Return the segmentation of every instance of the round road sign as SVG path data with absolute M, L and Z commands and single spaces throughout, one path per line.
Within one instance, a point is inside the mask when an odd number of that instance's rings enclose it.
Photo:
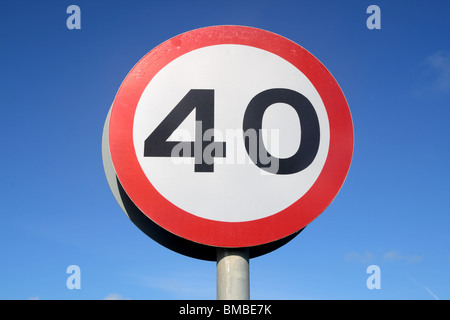
M 217 247 L 252 247 L 273 243 L 294 235 L 324 211 L 338 193 L 348 172 L 353 152 L 353 128 L 350 112 L 344 96 L 333 76 L 313 55 L 297 44 L 283 37 L 264 30 L 239 26 L 216 26 L 194 30 L 177 36 L 163 43 L 144 56 L 130 72 L 121 85 L 110 111 L 108 138 L 112 167 L 123 190 L 138 210 L 160 228 L 183 239 L 202 245 Z

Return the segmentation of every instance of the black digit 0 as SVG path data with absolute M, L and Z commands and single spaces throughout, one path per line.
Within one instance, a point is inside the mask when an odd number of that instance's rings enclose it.
M 257 137 L 257 152 L 252 152 L 249 139 L 245 139 L 245 145 L 247 152 L 255 164 L 262 169 L 277 174 L 291 174 L 299 172 L 305 169 L 312 163 L 316 156 L 318 151 L 320 139 L 320 128 L 317 113 L 309 100 L 304 96 L 298 92 L 289 89 L 281 88 L 275 88 L 266 90 L 258 94 L 250 101 L 245 112 L 243 122 L 244 133 L 254 129 Z M 269 153 L 264 145 L 261 134 L 263 116 L 268 107 L 276 103 L 284 103 L 290 105 L 296 112 L 300 120 L 301 132 L 301 140 L 298 150 L 290 158 L 276 158 Z M 269 166 L 267 161 L 263 161 L 261 154 L 266 154 L 268 158 L 278 161 L 277 167 Z

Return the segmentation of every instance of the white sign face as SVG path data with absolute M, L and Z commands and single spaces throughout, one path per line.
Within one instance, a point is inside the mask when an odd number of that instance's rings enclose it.
M 311 82 L 300 70 L 284 59 L 268 51 L 250 46 L 230 44 L 203 47 L 189 52 L 172 61 L 159 71 L 148 84 L 140 97 L 134 117 L 133 134 L 134 149 L 141 168 L 150 182 L 162 196 L 178 207 L 201 218 L 227 222 L 241 222 L 264 218 L 287 208 L 304 195 L 314 183 L 321 171 L 327 158 L 330 136 L 327 113 L 321 97 Z M 280 88 L 287 89 L 306 98 L 311 104 L 317 116 L 320 129 L 320 139 L 317 152 L 312 162 L 303 170 L 286 174 L 278 174 L 280 160 L 292 157 L 299 149 L 303 137 L 300 117 L 292 106 L 283 102 L 271 104 L 264 110 L 261 122 L 261 141 L 257 141 L 251 129 L 244 134 L 243 123 L 250 101 L 260 93 Z M 170 130 L 168 140 L 178 145 L 171 157 L 144 156 L 145 141 L 185 97 L 194 99 L 202 99 L 203 92 L 207 92 L 211 98 L 204 106 L 198 102 L 180 116 L 180 120 Z M 213 112 L 213 127 L 203 140 L 210 143 L 212 134 L 219 148 L 225 151 L 223 156 L 214 156 L 218 149 L 201 147 L 201 129 L 196 126 L 196 117 L 204 110 Z M 267 158 L 271 173 L 255 165 L 250 155 L 262 143 L 271 156 Z M 213 168 L 207 172 L 195 171 L 195 163 L 202 157 L 213 163 Z M 196 156 L 180 156 L 180 150 L 190 142 L 194 142 L 193 148 L 198 152 Z M 249 151 L 247 151 L 244 141 L 246 135 L 249 142 Z M 196 94 L 192 90 L 204 90 Z

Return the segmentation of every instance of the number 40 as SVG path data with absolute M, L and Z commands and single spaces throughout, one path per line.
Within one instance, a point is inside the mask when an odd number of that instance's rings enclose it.
M 244 133 L 243 137 L 246 150 L 253 162 L 261 169 L 277 174 L 293 174 L 301 171 L 312 163 L 318 151 L 320 139 L 320 131 L 317 113 L 309 100 L 303 95 L 293 90 L 282 88 L 273 88 L 261 92 L 252 98 L 245 110 L 242 127 Z M 144 157 L 169 157 L 178 156 L 195 158 L 195 172 L 214 172 L 214 166 L 213 157 L 226 157 L 226 142 L 214 142 L 214 89 L 191 89 L 146 139 L 144 145 Z M 268 152 L 261 137 L 262 122 L 264 114 L 268 107 L 276 103 L 284 103 L 291 106 L 295 110 L 300 121 L 301 133 L 300 145 L 295 153 L 287 158 L 276 158 Z M 184 141 L 168 141 L 169 137 L 192 111 L 196 109 L 195 141 L 188 142 Z M 275 172 L 271 169 L 261 155 L 265 155 L 279 162 Z M 255 132 L 256 139 L 249 139 L 249 132 Z M 173 151 L 175 147 L 180 148 L 181 152 L 175 155 Z M 205 153 L 211 156 L 206 158 Z

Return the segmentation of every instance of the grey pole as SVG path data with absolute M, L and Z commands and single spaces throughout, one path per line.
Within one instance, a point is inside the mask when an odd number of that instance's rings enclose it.
M 249 279 L 249 252 L 248 248 L 217 248 L 217 300 L 247 300 L 250 298 Z

